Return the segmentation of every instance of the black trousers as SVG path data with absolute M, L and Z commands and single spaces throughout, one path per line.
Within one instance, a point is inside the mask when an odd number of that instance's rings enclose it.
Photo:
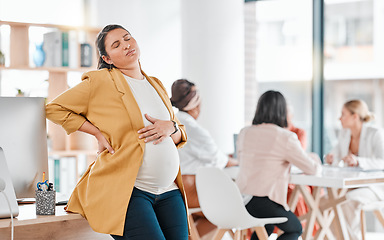
M 295 214 L 290 211 L 286 211 L 283 206 L 271 200 L 267 197 L 258 197 L 254 196 L 251 200 L 246 206 L 247 211 L 253 216 L 258 218 L 281 217 L 285 217 L 289 220 L 283 223 L 274 225 L 270 224 L 265 226 L 268 235 L 271 235 L 274 229 L 274 226 L 276 226 L 284 232 L 277 240 L 297 240 L 302 233 L 302 226 L 299 220 L 295 215 Z M 253 232 L 251 240 L 258 240 L 258 237 Z

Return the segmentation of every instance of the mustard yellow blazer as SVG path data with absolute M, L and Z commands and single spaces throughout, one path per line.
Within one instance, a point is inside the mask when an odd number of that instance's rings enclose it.
M 62 126 L 68 134 L 76 131 L 87 120 L 100 129 L 113 148 L 115 152 L 112 156 L 107 150 L 103 151 L 89 167 L 78 183 L 69 200 L 66 210 L 72 212 L 78 213 L 85 217 L 94 231 L 107 234 L 123 235 L 126 213 L 137 174 L 142 163 L 145 146 L 144 141 L 139 139 L 138 130 L 144 127 L 142 116 L 139 108 L 127 82 L 120 70 L 116 69 L 101 69 L 103 70 L 91 71 L 83 74 L 81 83 L 63 93 L 46 105 L 46 117 L 53 122 Z M 182 147 L 186 142 L 186 133 L 184 127 L 175 116 L 169 98 L 163 85 L 158 79 L 149 76 L 142 72 L 149 82 L 156 90 L 169 111 L 170 119 L 176 121 L 180 128 L 182 139 L 177 148 Z M 186 205 L 186 199 L 179 168 L 175 182 L 181 191 Z

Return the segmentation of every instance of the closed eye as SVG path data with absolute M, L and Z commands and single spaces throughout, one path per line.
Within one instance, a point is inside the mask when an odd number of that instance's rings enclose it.
M 120 42 L 118 41 L 114 41 L 116 42 L 113 42 L 111 46 L 112 48 L 116 48 L 120 46 Z

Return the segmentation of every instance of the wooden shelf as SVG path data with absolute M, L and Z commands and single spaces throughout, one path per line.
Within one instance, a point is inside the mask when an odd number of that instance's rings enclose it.
M 82 155 L 96 156 L 97 154 L 97 149 L 93 150 L 71 150 L 55 151 L 51 151 L 47 154 L 49 154 L 49 156 L 54 156 L 69 157 L 73 156 Z
M 92 67 L 80 67 L 81 57 L 80 44 L 84 41 L 91 44 L 93 50 L 96 49 L 94 41 L 101 28 L 84 26 L 72 26 L 49 24 L 4 21 L 0 21 L 0 26 L 5 25 L 10 26 L 9 40 L 10 44 L 9 48 L 10 62 L 8 67 L 0 66 L 0 71 L 45 71 L 49 73 L 48 82 L 48 102 L 68 89 L 68 72 L 85 72 L 97 69 L 97 56 L 93 55 L 92 63 Z M 59 67 L 31 67 L 29 60 L 30 44 L 29 27 L 38 27 L 55 29 L 52 31 L 74 31 L 78 32 L 75 36 L 74 43 L 79 45 L 74 57 L 78 59 L 74 68 L 66 67 L 62 67 L 58 63 Z M 95 146 L 95 139 L 83 135 L 75 132 L 68 137 L 62 127 L 49 122 L 48 125 L 48 133 L 52 141 L 52 147 L 53 151 L 48 154 L 64 157 L 68 156 L 75 157 L 84 153 L 90 160 L 95 158 L 97 150 L 97 142 Z M 84 39 L 79 39 L 79 31 L 85 34 Z
M 68 72 L 72 71 L 77 72 L 85 72 L 93 70 L 97 70 L 94 68 L 88 68 L 84 67 L 79 68 L 61 67 L 32 67 L 26 66 L 12 67 L 8 67 L 0 66 L 0 70 L 17 70 L 36 71 L 40 71 L 59 72 Z
M 72 26 L 62 25 L 50 24 L 32 23 L 22 22 L 2 21 L 0 21 L 0 25 L 8 25 L 18 27 L 32 27 L 30 26 L 37 27 L 52 28 L 56 28 L 62 30 L 75 30 L 80 31 L 93 32 L 98 33 L 100 30 L 101 29 L 97 27 L 77 26 Z

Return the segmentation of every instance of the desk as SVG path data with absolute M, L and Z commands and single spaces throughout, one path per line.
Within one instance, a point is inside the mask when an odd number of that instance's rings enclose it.
M 311 239 L 313 229 L 315 222 L 319 223 L 321 229 L 316 234 L 315 239 L 322 239 L 326 236 L 330 239 L 349 239 L 348 233 L 345 226 L 345 220 L 344 215 L 339 205 L 346 200 L 345 195 L 349 189 L 353 188 L 370 186 L 376 184 L 384 184 L 384 172 L 380 171 L 370 172 L 366 172 L 360 171 L 355 168 L 342 168 L 327 166 L 323 166 L 322 174 L 318 176 L 299 174 L 291 174 L 290 183 L 296 185 L 288 204 L 293 212 L 296 206 L 299 194 L 302 194 L 310 211 L 305 215 L 301 216 L 299 220 L 307 220 L 306 226 L 302 235 L 303 239 Z M 329 227 L 334 219 L 336 228 L 336 238 L 329 229 Z M 321 188 L 327 188 L 327 198 L 323 197 L 321 193 Z M 314 186 L 312 194 L 310 194 L 305 185 Z
M 109 235 L 97 233 L 92 230 L 85 219 L 80 214 L 66 213 L 63 206 L 56 206 L 56 215 L 36 216 L 35 211 L 35 204 L 29 204 L 27 205 L 20 205 L 19 208 L 20 213 L 18 217 L 14 219 L 14 239 L 17 240 L 92 240 L 109 240 L 113 239 Z M 11 222 L 9 218 L 7 219 L 0 219 L 0 239 L 4 240 L 11 239 Z

